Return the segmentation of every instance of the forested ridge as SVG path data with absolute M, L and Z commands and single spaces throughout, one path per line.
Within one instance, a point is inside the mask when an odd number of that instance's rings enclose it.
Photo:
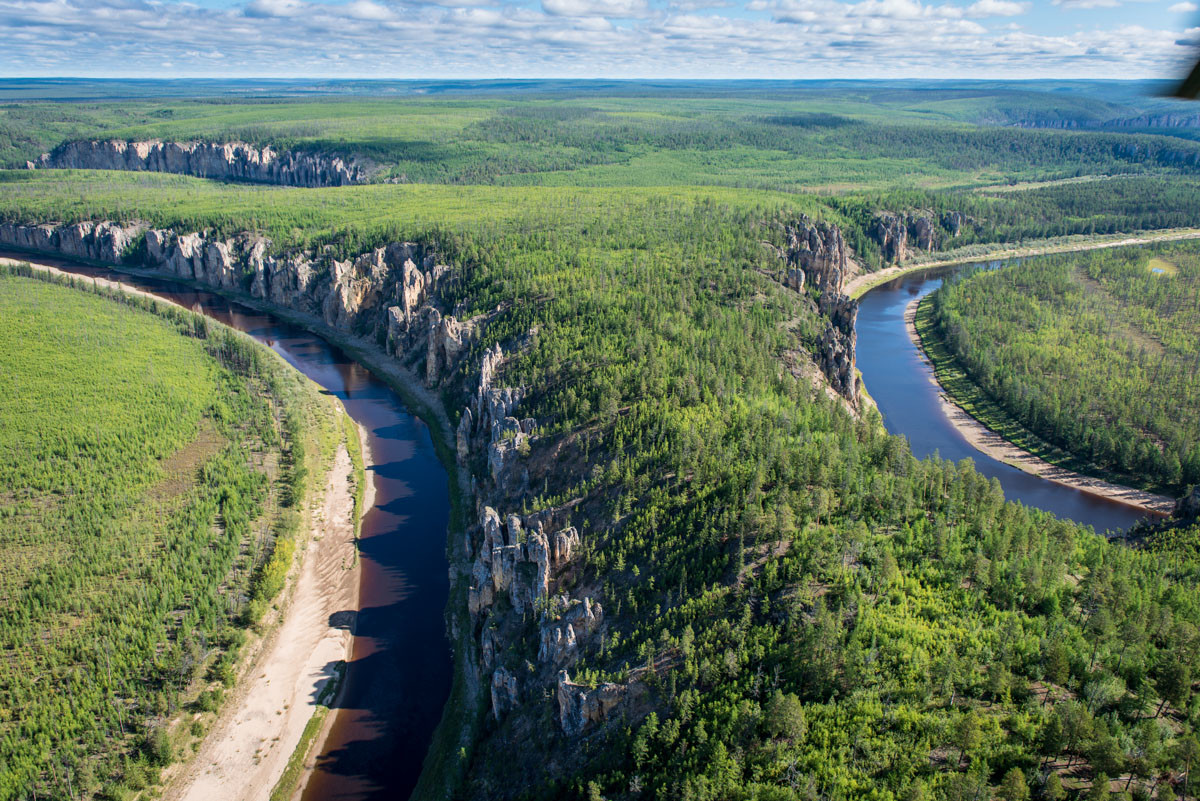
M 1200 247 L 1190 243 L 1141 249 L 1121 249 L 1039 258 L 1007 269 L 981 273 L 949 284 L 932 297 L 932 314 L 947 345 L 972 378 L 1011 415 L 1039 436 L 1091 464 L 1176 495 L 1200 479 Z
M 155 784 L 159 771 L 204 732 L 232 682 L 248 626 L 259 621 L 290 569 L 307 476 L 322 464 L 337 422 L 322 399 L 272 355 L 214 322 L 154 301 L 46 281 L 21 268 L 4 267 L 0 275 L 0 370 L 5 376 L 0 392 L 0 648 L 0 799 L 91 797 L 126 798 Z M 175 722 L 185 703 L 187 725 Z
M 665 208 L 657 222 L 645 212 L 578 247 L 569 232 L 528 230 L 488 245 L 460 243 L 464 281 L 458 297 L 482 309 L 511 298 L 516 306 L 486 333 L 480 348 L 534 329 L 537 338 L 513 363 L 506 378 L 533 390 L 525 407 L 547 434 L 530 448 L 528 511 L 572 501 L 572 522 L 584 532 L 585 554 L 568 586 L 597 589 L 610 621 L 606 636 L 570 669 L 575 682 L 630 684 L 636 697 L 609 726 L 576 740 L 556 732 L 554 700 L 533 700 L 487 733 L 464 789 L 473 797 L 908 798 L 1055 797 L 1059 786 L 1087 790 L 1101 773 L 1142 794 L 1180 787 L 1196 750 L 1190 674 L 1200 616 L 1190 563 L 1123 546 L 1040 512 L 1004 502 L 999 487 L 964 464 L 915 460 L 902 439 L 885 435 L 873 415 L 857 421 L 825 396 L 780 370 L 779 359 L 816 321 L 806 300 L 773 284 L 758 240 L 770 232 L 710 206 L 690 216 Z M 536 659 L 535 629 L 507 647 L 501 661 L 515 669 Z M 509 781 L 515 765 L 541 780 L 521 788 Z M 649 249 L 627 249 L 629 223 Z

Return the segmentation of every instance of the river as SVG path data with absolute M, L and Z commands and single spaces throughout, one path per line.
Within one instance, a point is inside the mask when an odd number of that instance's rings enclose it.
M 409 413 L 390 387 L 333 345 L 306 330 L 210 292 L 199 291 L 168 279 L 145 278 L 48 257 L 36 259 L 74 274 L 116 281 L 200 312 L 248 334 L 269 347 L 343 403 L 349 415 L 368 432 L 372 459 L 367 469 L 376 489 L 375 503 L 362 520 L 360 547 L 361 571 L 359 606 L 353 628 L 352 656 L 328 736 L 303 795 L 304 801 L 351 801 L 407 798 L 414 788 L 450 690 L 453 662 L 443 617 L 448 598 L 448 566 L 446 544 L 450 499 L 447 473 L 436 456 L 428 427 Z M 23 254 L 0 252 L 0 256 L 24 260 Z
M 868 291 L 861 299 L 857 323 L 857 363 L 868 391 L 879 407 L 888 431 L 906 436 L 916 457 L 925 457 L 934 454 L 956 461 L 971 457 L 980 473 L 999 479 L 1007 499 L 1017 501 L 1093 527 L 1098 532 L 1123 530 L 1148 515 L 1142 510 L 1037 477 L 988 456 L 971 446 L 941 411 L 939 389 L 933 379 L 933 370 L 907 334 L 903 315 L 910 301 L 935 291 L 947 277 L 975 265 L 959 265 L 906 274 Z M 989 267 L 998 268 L 1010 262 L 993 262 Z
M 146 278 L 41 256 L 37 260 L 79 275 L 117 281 L 196 310 L 253 336 L 343 402 L 350 416 L 368 431 L 377 501 L 363 519 L 360 547 L 362 576 L 352 656 L 331 730 L 303 796 L 304 801 L 348 801 L 407 798 L 414 787 L 450 689 L 453 662 L 442 619 L 448 596 L 446 537 L 449 509 L 448 476 L 436 457 L 427 426 L 407 412 L 400 398 L 383 382 L 336 347 L 304 329 L 209 292 L 199 291 L 168 279 Z M 932 371 L 906 333 L 903 316 L 908 302 L 935 290 L 958 266 L 905 275 L 869 291 L 859 302 L 857 363 L 891 433 L 905 434 L 918 458 L 936 453 L 953 460 L 972 458 L 982 474 L 999 478 L 1007 498 L 1092 526 L 1098 531 L 1125 529 L 1146 515 L 1140 510 L 1038 478 L 986 456 L 967 443 L 941 412 Z M 0 256 L 23 259 L 23 254 L 0 252 Z

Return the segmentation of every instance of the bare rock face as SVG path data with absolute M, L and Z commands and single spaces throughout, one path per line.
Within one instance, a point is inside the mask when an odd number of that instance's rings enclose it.
M 592 688 L 571 682 L 568 672 L 563 670 L 558 673 L 557 682 L 557 697 L 559 708 L 560 726 L 568 736 L 578 735 L 589 726 L 604 721 L 623 699 L 625 688 L 612 683 L 605 683 L 596 688 Z
M 909 240 L 915 243 L 918 248 L 928 251 L 934 249 L 938 244 L 938 237 L 939 229 L 932 216 L 924 213 L 916 213 L 907 216 Z
M 941 221 L 941 225 L 951 237 L 958 237 L 966 220 L 965 215 L 957 211 L 947 211 L 942 214 Z
M 897 263 L 904 259 L 907 255 L 908 226 L 902 216 L 891 212 L 880 212 L 874 218 L 868 232 L 879 245 L 885 262 L 892 263 Z
M 797 222 L 785 225 L 787 241 L 785 257 L 790 267 L 787 274 L 787 284 L 798 291 L 803 290 L 806 284 L 811 285 L 822 292 L 828 291 L 841 292 L 848 262 L 846 245 L 839 227 L 823 222 L 814 222 L 806 216 L 801 216 Z
M 541 636 L 538 657 L 540 662 L 561 665 L 570 659 L 577 652 L 578 642 L 571 623 L 561 622 L 544 625 L 541 629 Z
M 537 568 L 533 586 L 533 596 L 535 601 L 546 597 L 549 592 L 550 570 L 550 549 L 545 535 L 540 530 L 531 532 L 527 545 L 527 559 Z
M 269 147 L 259 148 L 244 143 L 168 142 L 153 140 L 132 142 L 117 140 L 68 141 L 28 165 L 32 168 L 63 168 L 167 172 L 210 178 L 241 180 L 294 186 L 315 187 L 339 186 L 366 182 L 369 178 L 367 167 L 335 155 L 287 151 L 279 153 Z
M 125 226 L 110 222 L 81 222 L 63 226 L 45 225 L 28 226 L 10 223 L 0 224 L 0 243 L 34 251 L 51 252 L 78 259 L 115 264 L 123 263 L 128 251 L 144 230 L 144 226 L 136 225 Z
M 460 355 L 465 349 L 469 340 L 469 329 L 451 315 L 443 316 L 434 309 L 429 316 L 429 332 L 427 340 L 426 369 L 426 385 L 435 386 L 446 371 L 457 362 Z
M 519 704 L 519 692 L 516 678 L 505 668 L 501 666 L 494 671 L 491 683 L 491 694 L 493 714 L 496 720 L 500 721 L 504 715 Z
M 556 532 L 553 538 L 553 562 L 555 566 L 560 566 L 570 561 L 573 555 L 578 549 L 580 545 L 580 535 L 574 526 Z
M 853 403 L 858 403 L 859 385 L 856 370 L 856 321 L 859 303 L 845 295 L 821 295 L 819 309 L 828 319 L 827 326 L 818 341 L 819 365 L 835 391 Z
M 829 321 L 818 341 L 814 359 L 834 390 L 854 404 L 858 401 L 858 382 L 856 377 L 855 330 L 857 303 L 841 293 L 850 260 L 844 238 L 839 228 L 824 222 L 814 222 L 803 215 L 798 221 L 784 226 L 788 241 L 786 250 L 775 249 L 788 265 L 783 279 L 786 286 L 801 293 L 809 285 L 819 290 L 818 309 Z M 897 235 L 903 239 L 907 238 L 907 230 L 898 219 L 886 221 L 889 230 L 897 225 Z
M 583 639 L 597 633 L 603 622 L 603 610 L 600 604 L 587 597 L 581 600 L 570 600 L 561 595 L 550 604 L 540 630 L 539 661 L 560 666 L 570 661 L 577 653 Z

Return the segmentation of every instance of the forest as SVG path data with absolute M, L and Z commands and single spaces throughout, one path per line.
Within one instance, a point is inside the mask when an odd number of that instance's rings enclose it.
M 100 787 L 104 798 L 129 799 L 155 785 L 160 770 L 203 735 L 233 681 L 249 627 L 258 624 L 290 568 L 309 468 L 319 470 L 339 421 L 329 404 L 274 355 L 216 323 L 162 303 L 93 289 L 90 281 L 52 282 L 21 267 L 2 267 L 0 284 L 0 500 L 0 661 L 0 799 L 79 798 Z
M 552 674 L 538 664 L 538 615 L 511 615 L 516 636 L 496 645 L 496 661 L 522 680 L 522 703 L 500 719 L 481 708 L 476 740 L 455 754 L 460 798 L 705 799 L 860 801 L 1195 798 L 1200 657 L 1197 527 L 1184 521 L 1112 538 L 1006 499 L 969 461 L 918 460 L 868 404 L 849 408 L 788 365 L 810 361 L 827 324 L 816 287 L 794 292 L 779 281 L 786 226 L 805 216 L 838 225 L 866 270 L 883 264 L 870 228 L 877 212 L 961 212 L 966 224 L 936 248 L 1194 225 L 1200 211 L 1193 167 L 1157 155 L 1196 148 L 1183 137 L 1022 130 L 965 123 L 1012 101 L 905 95 L 908 108 L 763 97 L 702 100 L 741 106 L 721 118 L 683 114 L 695 98 L 594 97 L 523 101 L 495 97 L 273 104 L 189 103 L 151 99 L 117 122 L 104 104 L 13 104 L 9 120 L 40 114 L 39 141 L 106 130 L 115 135 L 237 135 L 262 141 L 357 142 L 411 182 L 308 190 L 223 183 L 176 175 L 0 170 L 0 220 L 30 222 L 113 219 L 195 230 L 265 233 L 277 253 L 304 247 L 344 258 L 393 241 L 416 241 L 450 268 L 438 299 L 461 320 L 484 320 L 439 391 L 453 423 L 478 390 L 482 354 L 503 345 L 502 385 L 526 390 L 518 412 L 537 424 L 519 457 L 520 495 L 502 514 L 565 509 L 582 545 L 560 588 L 604 603 L 604 635 L 582 644 L 569 676 L 590 689 L 612 681 L 629 699 L 613 717 L 575 737 L 560 728 Z M 1179 391 L 1195 411 L 1196 251 L 1181 246 L 1149 254 L 1172 268 L 1158 274 L 1128 251 L 1032 261 L 1023 288 L 1006 289 L 1026 268 L 980 275 L 947 288 L 944 303 L 994 292 L 987 314 L 1050 306 L 1030 290 L 1047 287 L 1079 301 L 1054 330 L 1085 354 L 1046 405 L 1036 377 L 1022 378 L 1037 419 L 1066 415 L 1071 393 L 1095 392 L 1148 443 L 1196 443 L 1194 418 L 1162 412 Z M 126 626 L 149 629 L 137 643 L 164 645 L 145 684 L 125 661 L 127 705 L 112 704 L 105 653 L 57 654 L 65 687 L 95 687 L 70 736 L 95 744 L 124 731 L 127 745 L 110 765 L 125 781 L 153 759 L 155 736 L 122 721 L 129 708 L 160 716 L 201 669 L 180 644 L 213 642 L 235 629 L 236 610 L 218 600 L 185 614 L 190 641 L 154 615 L 179 607 L 177 573 L 152 573 L 165 589 Z M 182 380 L 190 405 L 165 430 L 185 445 L 204 424 L 225 438 L 272 437 L 271 403 L 246 391 L 249 379 L 208 356 L 202 342 L 192 359 L 220 381 Z M 3 757 L 14 797 L 40 754 L 9 720 Z M 90 611 L 72 563 L 55 562 L 47 574 L 62 582 L 52 614 Z M 1104 359 L 1112 338 L 1138 333 L 1153 374 Z M 79 761 L 46 772 L 39 797 L 69 798 L 81 782 Z M 1023 371 L 1057 352 L 1006 321 Z M 1180 448 L 1175 466 L 1162 448 L 1164 486 L 1188 483 L 1195 452 Z M 372 136 L 399 106 L 415 116 L 385 143 Z M 205 554 L 251 579 L 251 563 L 226 550 Z M 159 478 L 151 471 L 119 499 L 140 498 Z M 467 468 L 486 484 L 486 454 L 468 454 Z M 200 487 L 183 502 L 211 512 L 212 497 Z M 1130 400 L 1150 380 L 1163 391 L 1139 406 Z M 261 473 L 234 462 L 230 475 L 261 484 Z M 1114 310 L 1122 326 L 1097 328 L 1097 315 Z M 1061 179 L 1102 175 L 1105 190 Z M 23 670 L 11 690 L 33 705 Z M 250 505 L 244 515 L 251 533 L 263 510 Z M 59 714 L 85 702 L 58 695 Z M 101 435 L 84 416 L 80 436 Z M 186 559 L 190 528 L 177 533 Z M 1154 458 L 1139 442 L 1131 458 Z M 133 518 L 97 517 L 98 527 Z
M 1044 257 L 1001 270 L 985 270 L 946 285 L 929 300 L 932 322 L 953 356 L 972 378 L 1002 409 L 1034 433 L 1096 470 L 1176 496 L 1200 481 L 1200 249 L 1189 243 L 1142 249 L 1116 249 L 1076 255 Z

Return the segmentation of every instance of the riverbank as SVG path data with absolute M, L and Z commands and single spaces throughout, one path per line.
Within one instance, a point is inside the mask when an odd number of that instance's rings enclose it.
M 918 324 L 917 317 L 923 298 L 915 298 L 906 306 L 904 320 L 908 335 L 930 367 L 933 381 L 938 384 L 941 410 L 953 427 L 972 447 L 998 461 L 1057 484 L 1160 515 L 1169 514 L 1174 506 L 1174 499 L 1142 490 L 1121 485 L 1081 473 L 1053 463 L 1019 446 L 987 426 L 968 411 L 968 403 L 957 398 L 947 389 L 946 367 L 930 357 L 927 347 L 928 336 L 923 337 Z
M 162 795 L 169 801 L 203 801 L 217 797 L 234 801 L 270 801 L 272 789 L 283 775 L 329 683 L 338 679 L 348 656 L 358 593 L 352 463 L 345 445 L 338 448 L 320 503 L 313 510 L 308 540 L 290 596 L 281 609 L 282 622 L 268 638 L 194 758 Z
M 321 463 L 322 482 L 307 491 L 300 530 L 308 534 L 297 539 L 301 554 L 291 565 L 283 594 L 272 603 L 273 610 L 252 630 L 236 670 L 237 680 L 210 724 L 198 712 L 184 711 L 176 721 L 179 726 L 205 724 L 208 730 L 183 760 L 174 763 L 162 773 L 164 799 L 203 799 L 216 797 L 265 801 L 314 715 L 318 698 L 329 695 L 342 675 L 351 638 L 350 627 L 342 622 L 357 607 L 358 583 L 356 535 L 364 500 L 372 503 L 373 491 L 364 481 L 362 433 L 335 398 L 328 413 L 338 416 L 333 429 L 341 435 Z M 100 277 L 87 279 L 52 265 L 24 259 L 0 258 L 0 264 L 27 264 L 42 273 L 161 303 L 173 303 L 149 292 Z
M 1145 232 L 1133 235 L 1119 234 L 1103 237 L 1064 237 L 1016 247 L 999 244 L 995 246 L 974 246 L 959 252 L 951 251 L 939 258 L 930 257 L 891 266 L 875 272 L 858 274 L 845 285 L 844 293 L 852 298 L 858 299 L 871 289 L 907 274 L 923 270 L 1015 258 L 1023 258 L 1061 253 L 1080 252 L 1125 246 L 1177 241 L 1200 238 L 1200 229 L 1188 228 Z
M 466 599 L 470 568 L 464 535 L 471 502 L 471 482 L 468 473 L 458 467 L 454 431 L 440 397 L 415 374 L 377 348 L 375 344 L 331 327 L 315 316 L 272 304 L 247 294 L 128 265 L 90 263 L 94 266 L 136 277 L 172 283 L 218 295 L 311 332 L 335 346 L 372 373 L 398 395 L 409 412 L 426 423 L 437 458 L 449 476 L 449 523 L 445 548 L 449 563 L 449 602 L 444 611 L 446 631 L 453 651 L 454 669 L 450 695 L 425 757 L 424 768 L 412 798 L 448 798 L 458 785 L 484 713 L 485 689 L 475 668 L 479 661 Z M 54 254 L 21 254 L 18 260 L 71 275 L 70 271 L 60 270 L 48 261 L 70 261 L 89 264 L 86 260 L 64 260 Z M 94 279 L 102 285 L 123 286 L 117 282 Z M 126 287 L 140 295 L 155 295 Z

